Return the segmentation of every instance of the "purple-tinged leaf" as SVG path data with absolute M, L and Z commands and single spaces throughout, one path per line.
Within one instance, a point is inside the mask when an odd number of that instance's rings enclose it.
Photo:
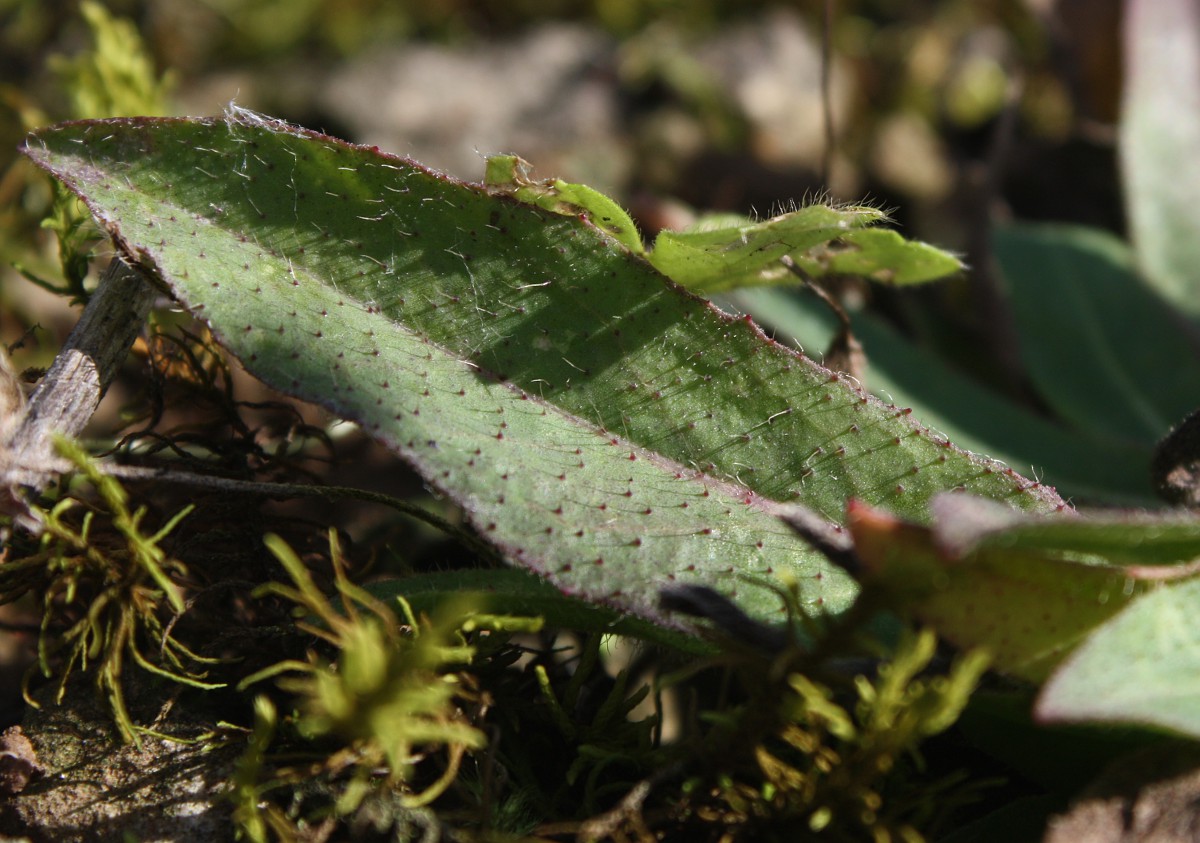
M 221 120 L 105 120 L 43 129 L 27 144 L 27 154 L 82 196 L 124 253 L 151 269 L 260 379 L 353 420 L 405 457 L 433 486 L 459 503 L 476 529 L 514 562 L 544 575 L 565 591 L 665 623 L 676 623 L 657 608 L 657 589 L 672 582 L 716 587 L 755 618 L 779 618 L 782 607 L 771 587 L 776 572 L 795 575 L 812 611 L 841 609 L 856 591 L 848 577 L 809 550 L 775 516 L 779 501 L 797 500 L 836 518 L 851 495 L 920 519 L 931 494 L 956 487 L 1043 512 L 1063 506 L 1054 493 L 995 463 L 966 454 L 840 377 L 766 338 L 751 322 L 730 317 L 676 287 L 584 219 L 551 213 L 430 172 L 411 162 L 238 111 Z

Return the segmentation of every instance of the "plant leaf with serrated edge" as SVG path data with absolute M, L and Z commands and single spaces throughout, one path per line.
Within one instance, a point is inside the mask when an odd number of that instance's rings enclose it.
M 991 652 L 996 669 L 1039 682 L 1076 646 L 1156 582 L 1183 580 L 1195 574 L 1195 565 L 1113 565 L 1097 554 L 1111 542 L 1113 558 L 1130 558 L 1131 536 L 1113 538 L 1112 518 L 1095 521 L 1077 516 L 1049 517 L 1036 524 L 992 503 L 949 494 L 936 497 L 931 504 L 932 527 L 914 525 L 855 501 L 848 506 L 847 528 L 863 568 L 862 582 L 890 594 L 890 605 L 934 628 L 943 639 L 963 648 L 983 647 Z M 1166 541 L 1140 558 L 1183 560 L 1177 523 Z M 1131 535 L 1141 532 L 1153 546 L 1155 534 L 1133 519 L 1127 527 Z M 1070 556 L 1085 549 L 1095 556 L 1086 561 Z M 1013 542 L 1004 540 L 1011 528 Z
M 814 555 L 775 518 L 776 500 L 799 500 L 834 518 L 851 495 L 919 519 L 932 493 L 958 487 L 1042 512 L 1063 506 L 1055 494 L 996 464 L 964 453 L 830 372 L 766 338 L 750 321 L 732 319 L 676 287 L 582 218 L 552 214 L 430 172 L 410 162 L 236 110 L 223 118 L 84 122 L 41 130 L 25 146 L 30 157 L 81 195 L 124 253 L 149 266 L 246 366 L 267 383 L 360 423 L 461 505 L 471 523 L 512 561 L 546 576 L 564 591 L 668 624 L 655 599 L 656 586 L 674 581 L 714 586 L 758 618 L 782 618 L 781 601 L 769 585 L 774 571 L 787 570 L 800 579 L 802 600 L 811 610 L 844 608 L 856 589 L 846 576 Z
M 1200 738 L 1200 616 L 1195 609 L 1200 602 L 1200 580 L 1194 578 L 1182 583 L 1166 585 L 1137 599 L 1093 635 L 1065 661 L 1045 685 L 1035 707 L 1035 716 L 1044 721 L 1097 721 L 1135 723 L 1166 727 Z

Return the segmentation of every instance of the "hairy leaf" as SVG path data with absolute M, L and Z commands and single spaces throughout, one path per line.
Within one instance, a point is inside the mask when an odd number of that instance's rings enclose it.
M 1055 494 L 996 464 L 967 455 L 836 375 L 768 339 L 750 321 L 733 319 L 668 283 L 658 272 L 580 216 L 562 216 L 431 173 L 414 163 L 235 110 L 224 119 L 99 121 L 42 130 L 27 144 L 27 154 L 81 195 L 124 253 L 150 267 L 263 381 L 356 421 L 411 462 L 434 488 L 456 499 L 478 531 L 516 563 L 543 574 L 565 591 L 668 623 L 656 604 L 656 587 L 675 581 L 715 586 L 757 617 L 778 617 L 782 606 L 769 585 L 774 571 L 792 571 L 810 608 L 840 609 L 852 598 L 854 584 L 807 549 L 775 519 L 776 501 L 798 499 L 834 518 L 851 495 L 920 519 L 932 493 L 958 487 L 1040 511 L 1062 506 Z
M 743 287 L 796 283 L 796 276 L 779 262 L 786 255 L 811 277 L 833 274 L 855 275 L 886 283 L 901 285 L 920 283 L 952 275 L 964 268 L 956 256 L 928 244 L 907 240 L 894 230 L 865 227 L 887 219 L 883 212 L 867 206 L 812 205 L 759 222 L 734 214 L 709 214 L 683 231 L 662 231 L 656 238 L 653 250 L 647 253 L 632 219 L 614 200 L 587 186 L 554 179 L 538 182 L 529 178 L 529 164 L 516 156 L 502 155 L 490 157 L 484 182 L 491 192 L 507 194 L 523 202 L 563 215 L 586 215 L 590 221 L 635 254 L 646 256 L 651 264 L 683 287 L 705 294 Z
M 1151 451 L 1144 445 L 1115 442 L 1092 433 L 1071 430 L 1035 414 L 953 368 L 936 355 L 910 341 L 881 320 L 866 312 L 852 314 L 854 334 L 861 342 L 868 361 L 864 380 L 868 390 L 888 400 L 912 407 L 914 418 L 947 436 L 959 446 L 989 456 L 1042 478 L 1064 495 L 1123 505 L 1144 505 L 1155 500 L 1147 469 Z M 826 349 L 836 330 L 836 320 L 826 305 L 809 296 L 800 296 L 781 289 L 744 289 L 730 295 L 731 302 L 806 349 Z
M 498 155 L 488 158 L 484 184 L 491 192 L 510 195 L 522 202 L 564 215 L 586 214 L 591 223 L 617 240 L 634 254 L 644 254 L 644 246 L 636 226 L 625 210 L 613 200 L 591 187 L 558 179 L 536 182 L 529 177 L 530 165 L 518 156 Z
M 779 262 L 786 255 L 812 278 L 830 274 L 852 274 L 891 284 L 913 284 L 944 277 L 962 270 L 962 264 L 951 254 L 924 243 L 906 240 L 895 231 L 865 227 L 887 218 L 881 211 L 870 207 L 813 205 L 760 222 L 721 215 L 702 221 L 684 231 L 664 231 L 658 235 L 648 260 L 664 274 L 693 291 L 709 294 L 742 287 L 796 282 L 795 276 Z
M 882 212 L 868 207 L 839 208 L 821 205 L 815 205 L 761 222 L 754 222 L 748 219 L 735 222 L 723 216 L 712 221 L 703 221 L 686 231 L 662 231 L 656 239 L 650 260 L 656 268 L 679 283 L 697 292 L 708 293 L 742 286 L 766 284 L 794 278 L 779 262 L 782 257 L 808 251 L 833 239 L 883 218 Z

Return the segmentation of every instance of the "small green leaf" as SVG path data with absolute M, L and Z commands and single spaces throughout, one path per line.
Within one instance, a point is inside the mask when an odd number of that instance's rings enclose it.
M 1052 676 L 1044 687 L 1034 712 L 1044 721 L 1093 721 L 1139 723 L 1176 730 L 1197 739 L 1200 735 L 1200 615 L 1200 580 L 1194 579 L 1182 583 L 1166 585 L 1144 595 L 1093 634 Z
M 779 262 L 786 255 L 811 277 L 835 274 L 855 275 L 890 284 L 915 284 L 961 272 L 962 263 L 951 254 L 922 242 L 906 240 L 894 230 L 864 227 L 886 219 L 884 213 L 871 207 L 813 205 L 758 223 L 731 215 L 713 215 L 682 231 L 660 232 L 648 260 L 658 269 L 688 289 L 707 294 L 743 287 L 796 283 L 796 277 Z
M 874 281 L 900 286 L 923 283 L 944 278 L 963 271 L 963 263 L 953 255 L 927 243 L 906 239 L 895 230 L 879 228 L 868 228 L 850 232 L 824 246 L 792 257 L 812 278 L 827 274 L 860 276 Z
M 684 231 L 663 231 L 657 237 L 648 259 L 661 272 L 688 289 L 707 294 L 738 287 L 779 283 L 796 279 L 779 262 L 784 256 L 802 253 L 885 217 L 882 212 L 870 207 L 837 207 L 814 205 L 761 222 L 745 220 L 735 223 L 724 215 L 699 223 Z
M 529 179 L 530 165 L 521 158 L 511 155 L 491 156 L 487 161 L 484 184 L 492 193 L 512 196 L 519 201 L 563 215 L 585 215 L 592 224 L 613 237 L 634 254 L 644 254 L 644 247 L 636 226 L 625 210 L 611 198 L 588 186 L 555 179 L 538 182 Z
M 169 75 L 160 79 L 156 74 L 153 59 L 133 21 L 113 16 L 103 3 L 86 0 L 79 4 L 80 13 L 87 23 L 93 43 L 92 48 L 70 58 L 55 55 L 50 63 L 71 99 L 71 113 L 77 117 L 93 118 L 144 114 L 157 115 L 168 113 L 168 93 L 174 82 Z

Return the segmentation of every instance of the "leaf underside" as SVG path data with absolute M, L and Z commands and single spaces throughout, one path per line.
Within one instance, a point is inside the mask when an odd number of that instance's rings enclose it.
M 553 214 L 428 171 L 408 161 L 235 110 L 224 118 L 115 120 L 65 124 L 32 136 L 25 153 L 82 197 L 124 254 L 148 267 L 255 374 L 269 385 L 354 420 L 409 461 L 433 487 L 459 503 L 474 526 L 513 562 L 544 575 L 565 592 L 675 626 L 655 605 L 659 585 L 690 582 L 718 588 L 754 617 L 776 619 L 783 608 L 771 584 L 785 570 L 799 579 L 803 603 L 813 611 L 840 611 L 853 597 L 855 584 L 793 537 L 774 515 L 779 501 L 799 501 L 836 521 L 851 496 L 919 521 L 933 493 L 958 488 L 1038 512 L 1062 507 L 1057 494 L 993 462 L 967 454 L 838 376 L 768 339 L 750 321 L 733 319 L 679 288 L 584 219 Z
M 1200 596 L 1200 580 L 1195 579 L 1175 587 L 1161 588 L 1141 596 L 1076 650 L 1043 688 L 1035 710 L 1038 717 L 1048 721 L 1111 721 L 1146 724 L 1177 730 L 1194 738 L 1200 735 L 1200 710 L 1195 703 L 1200 690 L 1200 624 L 1195 623 L 1195 608 Z

